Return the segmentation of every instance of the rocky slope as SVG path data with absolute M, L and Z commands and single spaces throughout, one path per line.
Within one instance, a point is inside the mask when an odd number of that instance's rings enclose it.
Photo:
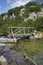
M 2 48 L 2 50 L 0 52 L 0 56 L 4 59 L 6 59 L 7 63 L 5 64 L 10 65 L 37 65 L 31 58 L 24 56 L 16 51 L 14 50 L 10 50 L 6 47 L 5 46 L 0 48 Z M 2 59 L 2 61 L 1 64 L 5 65 L 2 63 L 4 63 Z M 0 60 L 1 62 L 1 58 Z

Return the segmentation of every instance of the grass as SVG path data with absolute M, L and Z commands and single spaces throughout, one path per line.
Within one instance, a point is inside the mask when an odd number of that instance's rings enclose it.
M 16 44 L 15 45 L 15 49 L 20 52 L 20 53 L 25 54 L 29 56 L 31 56 L 41 53 L 43 53 L 43 37 L 42 39 L 38 39 L 34 40 L 36 39 L 32 40 L 28 40 L 24 39 L 26 40 L 21 40 Z

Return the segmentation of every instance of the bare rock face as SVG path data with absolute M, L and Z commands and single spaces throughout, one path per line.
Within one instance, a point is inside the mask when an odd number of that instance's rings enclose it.
M 37 65 L 37 64 L 27 57 L 22 55 L 23 54 L 18 53 L 17 51 L 13 50 L 12 51 L 5 47 L 2 47 L 3 50 L 0 51 L 0 56 L 2 56 L 5 60 L 6 58 L 7 63 L 6 61 L 6 65 Z

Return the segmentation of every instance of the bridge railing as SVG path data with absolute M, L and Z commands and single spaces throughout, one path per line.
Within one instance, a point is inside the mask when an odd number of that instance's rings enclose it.
M 8 27 L 9 31 L 9 33 L 11 33 L 14 34 L 12 33 L 17 34 L 28 34 L 30 29 L 33 30 L 35 28 L 33 27 L 18 27 L 12 26 L 14 27 Z

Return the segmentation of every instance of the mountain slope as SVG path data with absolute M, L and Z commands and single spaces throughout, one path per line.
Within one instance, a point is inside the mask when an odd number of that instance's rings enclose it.
M 26 5 L 14 8 L 9 10 L 9 9 L 7 13 L 4 13 L 0 15 L 0 30 L 1 32 L 6 32 L 7 31 L 7 29 L 9 26 L 26 26 L 27 27 L 28 26 L 29 27 L 30 26 L 31 27 L 32 26 L 38 27 L 38 24 L 39 24 L 39 27 L 40 27 L 40 24 L 42 24 L 41 20 L 43 21 L 43 18 L 38 18 L 38 23 L 36 21 L 37 21 L 36 18 L 38 12 L 40 13 L 41 12 L 41 7 L 40 4 L 36 3 L 36 2 L 33 2 L 32 1 L 26 4 Z M 33 22 L 33 19 L 35 19 L 36 21 L 35 21 L 36 23 Z M 43 12 L 42 13 L 43 14 Z M 30 19 L 32 19 L 30 20 Z M 30 18 L 29 17 L 30 17 Z M 40 21 L 40 22 L 39 21 Z M 35 24 L 35 25 L 34 25 Z M 37 24 L 37 25 L 36 24 Z M 42 26 L 41 27 L 42 27 Z
M 43 0 L 32 0 L 39 3 L 43 6 Z

